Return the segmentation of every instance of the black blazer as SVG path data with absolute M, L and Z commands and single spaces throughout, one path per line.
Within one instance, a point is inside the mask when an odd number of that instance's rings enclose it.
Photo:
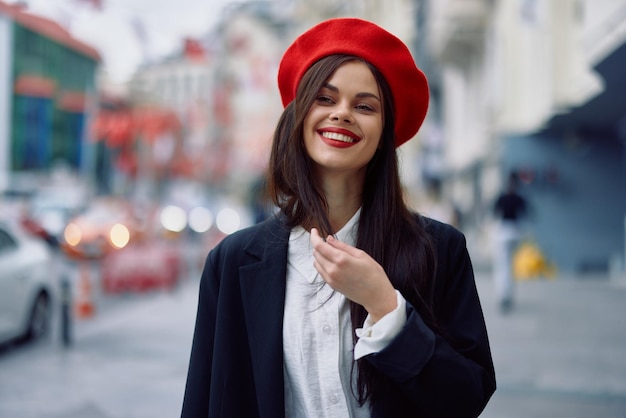
M 197 316 L 181 417 L 268 418 L 284 418 L 284 399 L 282 331 L 289 230 L 277 216 L 262 223 L 228 236 L 209 253 L 201 278 Z M 372 404 L 372 417 L 417 417 L 458 418 L 478 416 L 495 390 L 495 376 L 486 329 L 464 236 L 451 226 L 427 218 L 427 230 L 433 236 L 438 256 L 433 308 L 446 337 L 436 334 L 423 321 L 411 304 L 407 302 L 407 322 L 403 329 L 385 349 L 366 357 L 389 382 L 389 396 Z

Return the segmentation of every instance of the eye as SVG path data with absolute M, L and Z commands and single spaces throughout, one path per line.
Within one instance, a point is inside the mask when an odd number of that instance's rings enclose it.
M 323 104 L 330 104 L 334 103 L 333 99 L 328 96 L 322 95 L 321 95 L 316 98 L 316 100 L 317 102 Z
M 364 103 L 357 104 L 355 108 L 362 111 L 370 112 L 374 112 L 376 109 L 372 106 L 368 104 Z

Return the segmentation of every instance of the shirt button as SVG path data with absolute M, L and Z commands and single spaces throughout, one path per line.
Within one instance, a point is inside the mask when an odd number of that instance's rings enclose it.
M 331 326 L 327 325 L 324 325 L 322 329 L 324 334 L 329 335 L 331 334 L 332 330 Z
M 331 394 L 333 395 L 330 395 L 329 399 L 332 404 L 336 404 L 338 402 L 338 398 L 335 394 Z

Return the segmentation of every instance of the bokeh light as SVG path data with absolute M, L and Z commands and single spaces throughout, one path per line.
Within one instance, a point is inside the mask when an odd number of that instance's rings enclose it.
M 80 228 L 75 223 L 69 223 L 65 229 L 64 234 L 65 241 L 71 246 L 75 246 L 79 244 L 82 238 L 82 234 Z
M 162 209 L 160 216 L 160 220 L 163 227 L 169 231 L 176 232 L 180 232 L 186 227 L 187 223 L 187 216 L 185 211 L 181 207 L 170 205 Z
M 213 223 L 213 214 L 209 209 L 199 206 L 192 209 L 189 214 L 189 225 L 192 230 L 198 233 L 203 233 L 207 231 L 212 227 Z
M 230 234 L 238 230 L 240 225 L 241 221 L 239 214 L 234 209 L 230 208 L 223 208 L 218 214 L 216 220 L 216 225 L 220 231 L 226 234 Z
M 130 239 L 130 232 L 126 226 L 118 223 L 113 226 L 110 231 L 110 241 L 114 247 L 120 249 L 124 247 L 129 243 Z

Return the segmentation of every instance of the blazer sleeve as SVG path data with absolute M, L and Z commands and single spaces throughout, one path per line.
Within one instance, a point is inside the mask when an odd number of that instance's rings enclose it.
M 212 251 L 207 258 L 200 281 L 197 314 L 186 383 L 183 401 L 181 418 L 207 416 L 210 396 L 210 387 L 216 318 L 216 311 L 219 288 L 219 282 L 213 268 L 212 259 L 216 256 L 216 252 Z
M 495 390 L 495 375 L 485 323 L 475 283 L 474 275 L 464 236 L 454 228 L 439 223 L 433 235 L 437 246 L 438 258 L 436 279 L 434 285 L 434 312 L 438 326 L 437 331 L 428 327 L 414 307 L 407 300 L 407 322 L 399 334 L 381 351 L 366 357 L 381 373 L 385 375 L 404 393 L 404 397 L 422 416 L 435 417 L 453 417 L 458 418 L 479 416 Z

